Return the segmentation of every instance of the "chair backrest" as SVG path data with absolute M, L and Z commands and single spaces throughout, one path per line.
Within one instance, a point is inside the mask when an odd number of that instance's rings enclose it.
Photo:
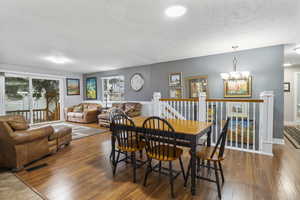
M 143 128 L 145 128 L 145 133 L 144 135 L 146 143 L 146 151 L 155 157 L 159 157 L 166 158 L 171 155 L 175 155 L 176 147 L 176 138 L 174 129 L 170 124 L 169 122 L 164 119 L 157 117 L 149 117 L 149 118 L 145 120 L 143 124 Z
M 112 120 L 111 128 L 113 136 L 117 138 L 118 145 L 125 148 L 128 148 L 133 146 L 138 147 L 142 139 L 141 139 L 140 135 L 137 134 L 135 130 L 134 132 L 135 125 L 133 121 L 125 115 L 123 114 L 118 114 L 113 117 Z
M 118 108 L 112 108 L 112 109 L 109 113 L 109 118 L 111 122 L 112 120 L 114 117 L 114 116 L 121 115 L 126 115 L 123 110 L 122 110 Z
M 211 155 L 211 158 L 213 158 L 215 153 L 216 153 L 217 149 L 219 149 L 219 152 L 218 157 L 221 158 L 223 157 L 225 149 L 226 140 L 228 127 L 229 125 L 230 118 L 227 118 L 227 119 L 224 126 L 218 139 L 214 149 Z

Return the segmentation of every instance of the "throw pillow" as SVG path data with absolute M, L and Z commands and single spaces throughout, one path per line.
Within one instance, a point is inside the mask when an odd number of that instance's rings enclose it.
M 7 122 L 14 131 L 23 130 L 27 130 L 29 127 L 28 123 L 24 120 L 12 120 Z
M 82 105 L 78 105 L 80 106 L 74 106 L 73 111 L 73 112 L 77 112 L 81 113 L 83 110 L 83 109 Z

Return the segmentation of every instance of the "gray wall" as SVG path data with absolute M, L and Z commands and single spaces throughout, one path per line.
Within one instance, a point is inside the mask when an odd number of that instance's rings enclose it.
M 284 70 L 284 82 L 290 82 L 290 92 L 285 92 L 284 95 L 284 120 L 287 124 L 295 121 L 295 98 L 295 83 L 296 85 L 295 78 L 295 74 L 296 72 L 300 72 L 300 66 L 298 65 L 299 66 L 287 67 Z M 298 88 L 300 88 L 299 86 Z
M 277 138 L 283 138 L 283 104 L 284 100 L 283 95 L 283 54 L 284 49 L 282 45 L 249 50 L 236 52 L 235 54 L 231 53 L 207 56 L 187 59 L 142 66 L 129 68 L 118 70 L 86 74 L 83 77 L 85 83 L 85 78 L 95 76 L 98 78 L 98 99 L 101 100 L 101 77 L 116 75 L 125 75 L 125 100 L 147 101 L 151 99 L 154 91 L 158 91 L 162 93 L 162 97 L 169 97 L 168 80 L 168 75 L 173 72 L 183 72 L 183 78 L 190 76 L 203 75 L 208 75 L 209 98 L 223 98 L 223 83 L 219 73 L 232 71 L 232 59 L 233 55 L 237 55 L 239 61 L 238 66 L 238 70 L 249 70 L 253 77 L 253 93 L 252 98 L 259 98 L 259 93 L 268 90 L 273 90 L 275 95 L 274 129 L 274 136 Z M 132 75 L 137 72 L 140 73 L 145 77 L 145 84 L 143 89 L 139 92 L 135 92 L 130 89 L 129 80 Z

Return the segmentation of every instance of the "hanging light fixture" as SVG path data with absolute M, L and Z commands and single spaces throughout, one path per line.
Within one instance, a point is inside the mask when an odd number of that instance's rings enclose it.
M 235 55 L 233 58 L 233 71 L 228 73 L 222 73 L 220 74 L 222 78 L 222 79 L 226 80 L 231 79 L 244 79 L 249 78 L 250 74 L 250 72 L 248 71 L 237 71 L 237 65 L 238 61 Z M 238 48 L 238 46 L 234 46 L 232 47 L 234 51 Z

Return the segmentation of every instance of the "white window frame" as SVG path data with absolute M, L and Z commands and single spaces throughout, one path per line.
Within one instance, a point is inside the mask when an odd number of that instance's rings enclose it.
M 101 90 L 102 102 L 105 102 L 104 91 L 104 80 L 117 79 L 123 79 L 124 83 L 124 89 L 123 93 L 124 91 L 123 96 L 125 93 L 125 76 L 123 75 L 118 75 L 116 76 L 112 76 L 102 77 L 101 80 L 101 86 L 102 84 Z M 106 101 L 109 103 L 119 102 L 123 100 L 122 99 L 119 101 Z
M 55 80 L 59 81 L 59 91 L 60 95 L 59 99 L 60 105 L 60 121 L 65 118 L 64 117 L 63 109 L 64 107 L 64 94 L 65 96 L 64 87 L 64 81 L 65 77 L 60 76 L 56 76 L 40 74 L 18 72 L 6 71 L 0 70 L 0 71 L 4 72 L 4 76 L 0 76 L 0 94 L 2 98 L 0 98 L 0 106 L 1 104 L 0 111 L 0 115 L 5 115 L 6 112 L 5 107 L 5 77 L 15 77 L 28 78 L 29 80 L 29 90 L 32 91 L 32 79 L 38 79 Z M 31 104 L 30 106 L 31 120 L 30 124 L 33 124 L 32 112 L 33 108 Z M 30 104 L 34 103 L 33 102 L 33 100 L 31 96 L 30 98 Z M 30 94 L 32 94 L 31 91 Z M 38 124 L 40 123 L 35 123 Z

